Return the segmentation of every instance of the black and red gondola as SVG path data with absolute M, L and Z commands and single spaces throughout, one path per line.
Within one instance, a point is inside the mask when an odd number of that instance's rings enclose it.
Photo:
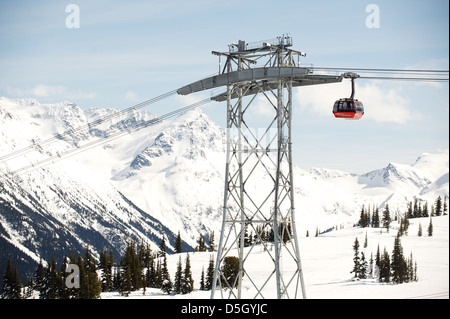
M 343 78 L 350 78 L 352 83 L 352 93 L 350 98 L 344 98 L 337 100 L 334 104 L 333 109 L 333 113 L 336 118 L 353 119 L 360 119 L 364 114 L 364 108 L 362 102 L 354 98 L 355 89 L 354 84 L 354 79 L 360 76 L 351 72 L 343 74 Z

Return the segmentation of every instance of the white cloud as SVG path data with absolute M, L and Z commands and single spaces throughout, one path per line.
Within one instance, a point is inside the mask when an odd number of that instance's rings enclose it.
M 405 97 L 401 95 L 401 91 L 393 89 L 385 90 L 372 82 L 364 85 L 355 84 L 356 93 L 354 97 L 363 102 L 365 110 L 364 118 L 380 122 L 406 123 L 408 121 L 422 117 L 420 113 L 412 112 L 409 106 L 409 100 Z M 340 83 L 300 87 L 295 94 L 298 106 L 302 112 L 309 112 L 321 116 L 331 116 L 334 102 L 338 99 L 351 96 L 351 86 L 350 81 L 345 80 Z
M 39 98 L 39 97 L 43 97 L 45 98 L 55 96 L 62 96 L 67 95 L 67 90 L 68 89 L 63 86 L 59 85 L 54 86 L 50 85 L 39 84 L 32 88 L 31 91 L 32 95 Z
M 8 94 L 20 97 L 50 98 L 55 99 L 93 99 L 98 95 L 95 93 L 88 93 L 79 91 L 75 91 L 71 90 L 64 86 L 60 85 L 48 85 L 40 83 L 35 86 L 31 88 L 22 89 L 18 88 L 14 88 L 9 86 L 8 85 L 6 89 Z
M 256 98 L 256 99 L 249 108 L 249 112 L 251 115 L 265 118 L 269 118 L 273 119 L 276 115 L 276 111 L 273 105 L 277 106 L 277 103 L 276 98 L 272 95 L 267 95 L 267 98 L 263 95 L 259 94 Z M 270 102 L 266 99 L 270 98 Z
M 136 93 L 132 91 L 127 91 L 125 94 L 125 100 L 131 102 L 135 102 L 139 101 L 139 99 Z

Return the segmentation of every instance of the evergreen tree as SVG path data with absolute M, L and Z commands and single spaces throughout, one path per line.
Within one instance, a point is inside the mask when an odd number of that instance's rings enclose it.
M 107 292 L 112 291 L 113 287 L 112 269 L 113 263 L 113 253 L 111 249 L 108 255 L 106 248 L 103 248 L 100 255 L 99 269 L 101 270 L 101 288 L 103 292 Z
M 361 266 L 360 261 L 359 246 L 359 242 L 357 238 L 356 237 L 353 245 L 354 255 L 354 256 L 353 260 L 354 264 L 352 271 L 349 273 L 354 273 L 354 277 L 356 278 L 360 278 L 359 277 Z
M 157 274 L 156 273 L 156 269 L 154 255 L 151 253 L 150 252 L 149 259 L 147 268 L 146 281 L 146 285 L 147 287 L 156 288 L 156 278 Z
M 368 213 L 365 209 L 365 206 L 363 205 L 360 213 L 359 226 L 364 228 L 368 226 L 369 226 L 369 220 Z
M 191 267 L 190 262 L 190 257 L 188 253 L 186 256 L 185 266 L 182 283 L 181 290 L 182 293 L 185 294 L 191 293 L 194 289 L 194 281 L 192 277 Z
M 413 206 L 412 202 L 409 202 L 408 207 L 407 214 L 408 218 L 413 218 L 414 216 Z
M 158 256 L 161 257 L 166 255 L 166 250 L 165 237 L 163 234 L 163 237 L 161 241 L 159 247 L 159 251 L 160 249 Z
M 155 280 L 155 288 L 161 288 L 162 286 L 162 267 L 160 258 L 158 258 L 156 263 Z
M 21 293 L 22 285 L 19 278 L 16 265 L 13 265 L 11 259 L 8 259 L 7 264 L 6 271 L 3 277 L 3 283 L 2 290 L 0 295 L 1 299 L 19 299 L 22 297 Z
M 383 227 L 387 229 L 388 233 L 391 221 L 390 213 L 389 209 L 389 205 L 386 203 L 383 213 L 382 221 L 383 225 Z
M 367 248 L 368 244 L 367 231 L 365 234 L 365 238 L 363 247 L 366 248 Z
M 26 285 L 26 290 L 24 296 L 24 298 L 30 298 L 33 294 L 33 292 L 35 288 L 33 277 L 34 276 L 30 276 L 28 281 Z
M 418 202 L 417 198 L 415 199 L 414 200 L 413 215 L 414 218 L 416 218 L 420 217 L 419 210 Z
M 405 215 L 405 216 L 400 219 L 400 228 L 398 234 L 398 235 L 402 236 L 403 235 L 407 235 L 408 233 L 409 223 L 410 225 L 409 220 L 406 214 Z
M 401 236 L 397 235 L 394 242 L 394 246 L 392 254 L 391 264 L 392 280 L 395 283 L 402 283 L 408 280 L 408 272 L 407 263 L 405 258 L 403 254 L 403 249 L 401 245 L 400 237 Z
M 419 223 L 418 232 L 418 236 L 421 237 L 422 235 L 422 228 L 421 223 Z
M 239 283 L 239 266 L 240 260 L 238 257 L 232 256 L 229 256 L 225 257 L 223 262 L 221 271 L 223 275 L 225 281 L 229 287 L 233 288 L 238 287 Z M 240 275 L 243 276 L 243 274 Z
M 443 215 L 447 215 L 448 213 L 447 198 L 448 197 L 444 197 L 443 208 Z
M 182 271 L 181 256 L 179 256 L 179 260 L 177 264 L 177 269 L 175 274 L 174 283 L 174 293 L 176 294 L 180 294 L 182 291 L 182 283 L 183 279 L 182 275 Z
M 442 206 L 442 200 L 440 196 L 439 196 L 436 201 L 435 204 L 435 212 L 436 216 L 441 216 L 443 207 Z
M 370 259 L 369 262 L 369 267 L 367 273 L 369 277 L 369 278 L 373 278 L 374 266 L 373 254 L 371 253 Z
M 209 239 L 209 251 L 211 252 L 215 251 L 215 235 L 213 230 L 210 234 Z
M 391 272 L 390 265 L 390 257 L 385 247 L 384 251 L 380 259 L 379 274 L 379 281 L 382 282 L 390 282 L 390 276 Z
M 41 293 L 41 292 L 44 288 L 44 286 L 45 266 L 44 268 L 42 257 L 40 257 L 40 261 L 34 275 L 35 281 L 34 279 L 36 290 Z
M 427 231 L 428 231 L 428 235 L 430 238 L 433 234 L 433 230 L 432 219 L 430 216 L 430 220 L 429 225 Z
M 372 227 L 378 228 L 379 226 L 380 228 L 380 224 L 379 211 L 378 207 L 376 207 L 374 213 L 373 211 L 372 223 Z
M 206 290 L 205 282 L 205 278 L 204 267 L 202 267 L 201 277 L 200 282 L 200 290 Z
M 58 289 L 59 285 L 58 278 L 57 265 L 55 257 L 52 257 L 51 263 L 47 269 L 46 275 L 45 286 L 45 293 L 43 299 L 58 299 L 59 297 L 59 293 Z
M 422 212 L 422 217 L 429 217 L 428 204 L 428 202 L 425 202 Z
M 213 285 L 215 267 L 214 262 L 214 258 L 215 257 L 211 256 L 209 262 L 207 270 L 206 279 L 205 289 L 207 290 L 211 290 Z
M 176 238 L 175 253 L 177 253 L 178 254 L 182 252 L 182 248 L 181 245 L 182 243 L 181 238 L 180 231 L 178 231 L 177 240 Z
M 198 245 L 195 250 L 200 252 L 204 252 L 206 251 L 206 247 L 205 240 L 204 240 L 202 235 L 200 234 L 199 233 L 199 237 L 197 241 L 198 243 Z
M 63 258 L 63 261 L 61 266 L 59 270 L 59 276 L 58 274 L 59 280 L 59 288 L 58 286 L 59 294 L 59 298 L 62 299 L 69 299 L 70 297 L 70 291 L 68 287 L 66 285 L 66 281 L 68 274 L 66 270 L 68 266 L 68 258 L 66 254 Z
M 79 267 L 80 281 L 80 288 L 76 290 L 78 290 L 78 294 L 77 298 L 84 299 L 96 299 L 100 298 L 101 290 L 101 282 L 99 279 L 97 272 L 96 262 L 91 252 L 89 246 L 86 250 L 84 260 L 80 253 L 78 256 L 77 266 Z
M 368 270 L 368 267 L 367 262 L 365 258 L 364 252 L 361 252 L 361 255 L 359 269 L 359 278 L 364 279 L 367 277 L 366 274 Z
M 171 293 L 173 288 L 173 284 L 170 278 L 169 271 L 168 273 L 167 258 L 165 254 L 163 257 L 163 261 L 161 271 L 161 290 L 166 293 L 169 294 Z

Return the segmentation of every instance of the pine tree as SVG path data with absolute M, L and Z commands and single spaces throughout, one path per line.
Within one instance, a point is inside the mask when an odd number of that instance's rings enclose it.
M 152 288 L 156 288 L 156 276 L 157 278 L 156 270 L 154 254 L 150 253 L 149 258 L 147 269 L 146 280 L 146 286 Z
M 365 258 L 364 252 L 361 252 L 360 264 L 359 273 L 359 278 L 364 279 L 366 278 L 366 275 L 368 270 L 367 266 L 368 268 L 367 262 Z
M 213 285 L 213 280 L 215 268 L 214 262 L 214 258 L 215 257 L 211 256 L 209 262 L 207 270 L 206 278 L 206 282 L 205 289 L 207 290 L 211 290 Z
M 58 280 L 57 265 L 55 257 L 52 257 L 51 263 L 47 269 L 46 276 L 46 291 L 44 299 L 58 299 L 59 297 L 59 293 L 58 289 L 59 285 Z
M 418 236 L 421 237 L 422 235 L 422 228 L 421 223 L 419 223 L 418 232 Z
M 40 294 L 43 289 L 44 280 L 45 270 L 45 266 L 44 268 L 42 257 L 40 257 L 40 261 L 34 275 L 35 281 L 34 279 L 36 289 Z
M 33 277 L 34 276 L 30 276 L 26 285 L 26 290 L 24 296 L 24 298 L 30 298 L 33 294 L 33 292 L 35 288 Z
M 430 216 L 430 220 L 429 224 L 427 232 L 428 230 L 428 235 L 430 238 L 433 234 L 433 230 L 432 219 Z
M 368 247 L 368 243 L 367 232 L 365 234 L 365 238 L 363 247 L 366 248 Z
M 101 290 L 101 282 L 98 276 L 96 262 L 91 252 L 89 246 L 86 250 L 84 261 L 80 255 L 79 259 L 80 275 L 81 278 L 81 268 L 84 268 L 84 287 L 82 290 L 83 296 L 79 298 L 88 299 L 96 299 L 100 298 Z M 83 279 L 80 284 L 82 289 L 83 283 Z M 80 262 L 83 265 L 80 268 Z
M 8 259 L 7 264 L 6 271 L 3 277 L 3 283 L 2 290 L 0 295 L 1 299 L 19 299 L 22 297 L 21 293 L 22 285 L 19 278 L 16 265 L 13 265 L 11 259 Z
M 369 278 L 373 278 L 374 268 L 374 264 L 373 255 L 372 252 L 370 258 L 369 263 L 369 267 L 367 272 L 369 277 Z
M 198 246 L 196 247 L 196 251 L 203 252 L 207 251 L 206 250 L 206 246 L 205 241 L 202 236 L 203 235 L 199 234 L 199 237 L 197 241 L 198 242 Z
M 405 258 L 403 254 L 403 249 L 401 245 L 400 237 L 401 236 L 397 235 L 394 242 L 394 246 L 392 254 L 391 264 L 392 280 L 395 283 L 402 283 L 407 281 L 408 275 L 407 263 Z
M 155 278 L 155 288 L 161 288 L 162 286 L 162 277 L 163 279 L 162 272 L 162 267 L 160 258 L 158 258 L 156 263 Z
M 429 217 L 428 204 L 428 202 L 425 202 L 422 212 L 422 217 Z
M 159 247 L 159 251 L 160 249 L 158 256 L 161 257 L 166 255 L 166 250 L 165 237 L 164 235 L 161 241 Z
M 372 215 L 372 227 L 377 228 L 380 226 L 379 211 L 378 207 L 376 207 Z
M 390 213 L 388 204 L 386 202 L 385 208 L 383 212 L 382 223 L 383 223 L 383 227 L 387 229 L 388 233 L 391 221 Z
M 444 197 L 443 208 L 443 215 L 447 215 L 448 213 L 447 198 L 448 197 Z
M 369 226 L 369 221 L 368 214 L 365 209 L 365 206 L 363 205 L 360 213 L 359 226 L 364 228 L 368 226 Z
M 409 202 L 408 207 L 408 209 L 407 214 L 408 218 L 413 218 L 414 216 L 413 206 L 412 202 Z
M 111 249 L 108 255 L 106 248 L 103 248 L 100 255 L 100 260 L 99 267 L 98 267 L 101 271 L 101 287 L 103 292 L 108 292 L 112 290 L 113 288 L 112 272 L 113 258 L 113 254 Z
M 382 282 L 390 282 L 390 276 L 391 272 L 390 265 L 390 257 L 385 247 L 384 251 L 380 259 L 379 274 L 379 281 Z
M 356 278 L 360 278 L 359 277 L 361 266 L 360 261 L 359 246 L 359 242 L 357 238 L 356 237 L 353 245 L 354 255 L 354 256 L 353 260 L 354 264 L 352 271 L 349 273 L 354 273 L 354 277 Z
M 238 287 L 239 283 L 239 267 L 240 261 L 239 257 L 233 256 L 228 256 L 224 258 L 221 270 L 222 274 L 223 274 L 224 280 L 229 287 L 233 288 Z M 240 275 L 243 276 L 243 274 Z
M 209 251 L 211 252 L 215 251 L 215 235 L 213 230 L 210 234 L 209 239 Z
M 177 253 L 178 254 L 182 252 L 182 248 L 181 245 L 182 243 L 181 238 L 180 231 L 178 231 L 177 240 L 176 238 L 175 253 Z
M 163 257 L 163 261 L 161 271 L 161 290 L 166 293 L 169 294 L 171 293 L 173 288 L 173 284 L 170 278 L 169 271 L 168 273 L 167 258 L 165 254 Z
M 190 262 L 190 257 L 188 253 L 186 256 L 185 267 L 184 271 L 183 276 L 181 291 L 184 295 L 185 294 L 191 293 L 194 289 L 194 281 L 192 277 L 191 267 Z
M 202 267 L 201 277 L 200 282 L 200 290 L 206 290 L 205 283 L 205 278 L 204 267 Z
M 436 216 L 441 216 L 442 212 L 442 200 L 440 196 L 439 195 L 435 203 L 435 212 Z
M 175 274 L 174 283 L 174 291 L 172 291 L 176 294 L 180 294 L 182 291 L 182 282 L 183 278 L 182 275 L 182 271 L 181 256 L 179 256 L 179 260 L 177 264 L 177 269 Z

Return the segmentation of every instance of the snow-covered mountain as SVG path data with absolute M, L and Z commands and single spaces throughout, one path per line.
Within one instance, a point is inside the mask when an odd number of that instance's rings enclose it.
M 41 256 L 47 260 L 53 255 L 84 250 L 88 244 L 96 253 L 104 246 L 120 253 L 129 239 L 150 241 L 156 247 L 164 234 L 168 240 L 168 247 L 173 248 L 177 232 L 181 233 L 187 250 L 195 247 L 199 232 L 206 236 L 212 231 L 219 234 L 222 218 L 225 158 L 225 132 L 198 108 L 170 121 L 159 121 L 139 131 L 131 131 L 135 125 L 152 119 L 156 116 L 144 110 L 134 110 L 123 115 L 112 109 L 81 109 L 74 103 L 42 104 L 33 99 L 13 100 L 0 97 L 0 274 L 7 258 L 14 255 L 32 265 Z M 324 230 L 339 224 L 356 222 L 362 205 L 382 207 L 388 202 L 393 212 L 404 212 L 409 201 L 415 198 L 431 203 L 439 196 L 449 196 L 449 157 L 448 150 L 439 154 L 422 154 L 413 165 L 390 163 L 384 168 L 360 175 L 324 168 L 302 169 L 295 167 L 295 194 L 298 234 L 303 237 L 307 229 L 312 234 L 317 227 Z M 92 124 L 99 118 L 109 118 L 97 125 Z M 254 172 L 264 178 L 265 171 Z M 126 132 L 116 138 L 114 133 Z

